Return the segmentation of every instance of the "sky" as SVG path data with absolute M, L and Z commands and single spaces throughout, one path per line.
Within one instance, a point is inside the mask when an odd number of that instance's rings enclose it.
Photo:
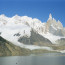
M 43 22 L 46 22 L 48 19 L 50 12 L 52 14 L 52 18 L 53 16 L 56 20 L 60 20 L 64 27 L 65 27 L 65 0 L 0 0 L 0 15 L 3 14 L 4 14 L 9 17 L 11 17 L 17 14 L 17 15 L 22 16 L 28 16 L 33 18 L 37 18 Z

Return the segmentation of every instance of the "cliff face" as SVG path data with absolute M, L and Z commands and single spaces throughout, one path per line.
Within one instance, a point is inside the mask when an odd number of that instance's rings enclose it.
M 21 43 L 25 44 L 26 45 L 31 45 L 44 46 L 51 45 L 53 43 L 51 41 L 39 34 L 33 30 L 31 30 L 31 36 L 29 37 L 26 36 L 20 37 L 18 41 Z
M 46 24 L 46 28 L 45 31 L 46 33 L 49 32 L 54 35 L 59 36 L 65 36 L 64 31 L 65 33 L 62 23 L 58 20 L 57 22 L 53 17 L 52 19 L 52 15 L 50 13 L 49 18 Z

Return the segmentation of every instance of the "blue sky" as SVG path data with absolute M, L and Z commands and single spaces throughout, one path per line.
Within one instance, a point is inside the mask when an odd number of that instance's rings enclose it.
M 18 14 L 20 16 L 25 16 L 25 15 L 33 18 L 37 18 L 43 22 L 46 22 L 50 13 L 51 13 L 53 17 L 57 20 L 60 20 L 65 28 L 65 1 L 63 0 L 53 0 L 55 1 L 49 0 L 44 0 L 46 1 L 40 0 L 0 0 L 0 14 L 4 14 L 9 17 L 11 17 L 15 15 L 16 14 Z

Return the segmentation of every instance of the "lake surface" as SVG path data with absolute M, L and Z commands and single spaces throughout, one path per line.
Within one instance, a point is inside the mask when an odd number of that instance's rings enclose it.
M 4 57 L 0 57 L 0 65 L 65 65 L 65 54 L 55 53 L 46 53 L 38 55 L 22 56 L 12 56 Z

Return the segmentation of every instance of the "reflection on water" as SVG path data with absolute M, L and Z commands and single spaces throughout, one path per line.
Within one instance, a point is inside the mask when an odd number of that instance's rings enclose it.
M 35 56 L 31 55 L 32 56 L 14 56 L 4 57 L 0 57 L 0 65 L 65 65 L 65 55 L 64 57 L 65 54 L 55 53 L 47 53 L 43 54 Z

